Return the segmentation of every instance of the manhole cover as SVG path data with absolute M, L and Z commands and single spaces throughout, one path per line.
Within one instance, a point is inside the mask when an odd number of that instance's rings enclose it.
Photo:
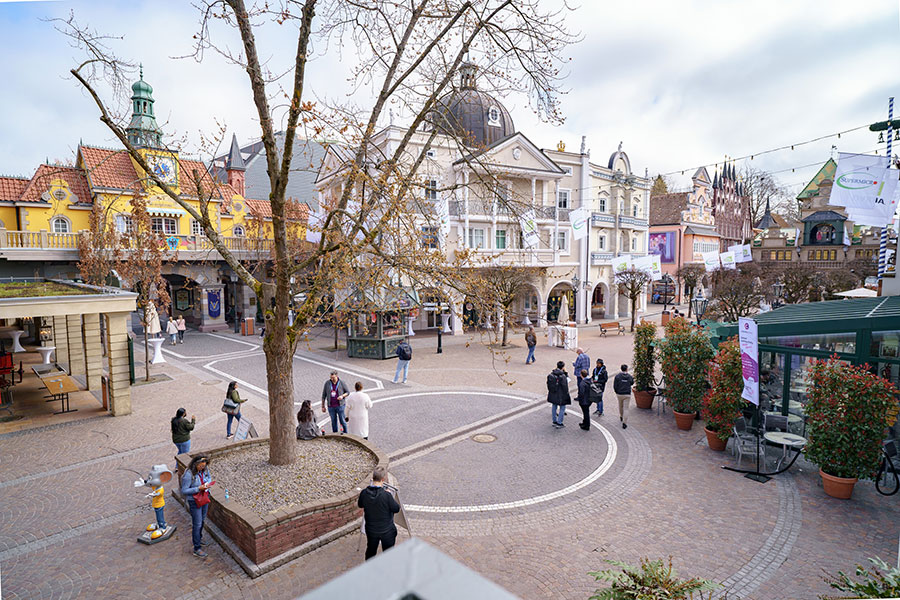
M 208 380 L 202 382 L 202 385 L 213 386 L 211 385 L 216 385 L 220 383 L 220 380 Z
M 476 442 L 481 443 L 490 443 L 496 441 L 497 437 L 491 434 L 481 433 L 479 434 L 475 434 L 471 439 Z

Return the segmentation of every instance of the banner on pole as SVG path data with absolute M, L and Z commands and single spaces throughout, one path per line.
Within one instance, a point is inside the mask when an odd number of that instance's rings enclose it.
M 534 211 L 527 211 L 522 213 L 520 220 L 520 226 L 522 230 L 523 240 L 523 244 L 528 247 L 534 247 L 538 245 L 540 240 L 538 231 L 538 227 L 535 218 Z
M 757 324 L 754 319 L 741 317 L 738 321 L 742 371 L 742 377 L 744 386 L 741 397 L 758 406 L 759 402 L 759 375 L 758 352 L 758 331 Z
M 724 269 L 729 269 L 733 270 L 737 268 L 736 263 L 736 259 L 734 251 L 728 251 L 719 254 L 719 258 Z
M 650 276 L 652 281 L 656 281 L 662 279 L 662 273 L 660 257 L 659 255 L 649 255 L 642 257 L 634 258 L 632 261 L 632 266 L 636 269 L 645 272 Z
M 737 245 L 728 246 L 728 251 L 733 252 L 735 257 L 735 262 L 738 263 L 748 262 L 752 261 L 751 246 L 750 244 L 741 244 Z
M 632 261 L 630 255 L 623 255 L 613 259 L 612 265 L 614 274 L 616 273 L 627 270 L 632 266 Z
M 719 255 L 718 251 L 713 251 L 701 253 L 702 259 L 707 272 L 715 270 L 719 268 Z
M 580 208 L 569 211 L 569 220 L 573 230 L 573 236 L 575 240 L 580 240 L 587 236 L 589 227 L 588 226 L 591 215 L 590 211 L 586 208 Z
M 890 163 L 888 156 L 840 153 L 829 204 L 846 207 L 848 212 L 853 214 L 854 221 L 861 224 L 881 227 L 890 225 L 897 207 L 898 171 L 889 169 Z

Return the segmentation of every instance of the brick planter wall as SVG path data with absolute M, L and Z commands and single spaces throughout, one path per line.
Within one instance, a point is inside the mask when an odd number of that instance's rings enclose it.
M 238 502 L 232 497 L 225 500 L 222 486 L 214 486 L 210 489 L 211 501 L 207 518 L 257 567 L 251 575 L 257 575 L 296 557 L 289 555 L 290 551 L 318 539 L 362 517 L 362 510 L 357 507 L 359 491 L 354 488 L 343 494 L 281 509 L 263 517 Z M 215 459 L 229 453 L 249 447 L 268 444 L 268 438 L 232 443 L 225 447 L 203 451 L 212 461 L 211 472 L 215 474 Z M 388 467 L 387 455 L 364 440 L 355 436 L 330 434 L 325 437 L 337 438 L 344 442 L 363 447 L 376 457 L 377 466 Z M 202 453 L 198 451 L 177 456 L 178 481 L 194 455 Z M 278 557 L 285 557 L 280 562 L 260 571 L 259 566 Z M 364 488 L 370 482 L 368 477 L 357 485 Z

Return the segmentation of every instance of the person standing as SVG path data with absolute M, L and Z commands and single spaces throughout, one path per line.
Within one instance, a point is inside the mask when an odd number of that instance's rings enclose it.
M 528 349 L 528 353 L 526 359 L 526 364 L 529 364 L 535 362 L 534 354 L 537 342 L 537 338 L 533 327 L 529 327 L 529 330 L 526 332 L 525 337 L 526 344 Z
M 179 315 L 176 321 L 176 325 L 178 334 L 178 343 L 184 344 L 184 337 L 186 329 L 186 323 L 183 315 Z
M 364 510 L 365 531 L 367 539 L 365 561 L 375 556 L 380 542 L 383 553 L 395 545 L 397 530 L 392 516 L 400 511 L 400 506 L 391 493 L 384 489 L 384 483 L 387 473 L 383 467 L 376 467 L 373 472 L 372 483 L 361 492 L 358 499 L 358 506 Z
M 405 339 L 396 347 L 396 354 L 398 357 L 398 362 L 393 383 L 399 383 L 400 374 L 402 370 L 403 377 L 402 384 L 407 382 L 409 364 L 412 358 L 412 349 L 407 340 Z
M 605 391 L 605 386 L 608 381 L 608 373 L 603 360 L 598 358 L 594 369 L 592 373 L 591 400 L 596 403 L 597 407 L 596 413 L 599 417 L 603 415 L 603 395 Z
M 181 481 L 181 493 L 187 502 L 192 522 L 192 540 L 194 556 L 204 558 L 209 555 L 203 550 L 203 546 L 207 546 L 209 542 L 203 540 L 203 527 L 209 506 L 209 499 L 208 490 L 214 483 L 208 470 L 209 460 L 208 456 L 204 454 L 199 454 L 193 457 L 188 467 L 183 473 Z
M 167 323 L 167 334 L 169 335 L 171 344 L 174 346 L 177 342 L 177 336 L 178 332 L 176 323 L 173 319 L 169 319 Z
M 628 372 L 628 365 L 622 364 L 620 373 L 614 377 L 614 391 L 617 397 L 618 401 L 620 415 L 620 419 L 623 429 L 627 429 L 627 415 L 625 411 L 628 407 L 634 382 L 633 378 Z
M 196 418 L 193 414 L 189 422 L 185 417 L 187 411 L 183 408 L 178 408 L 175 416 L 171 421 L 172 440 L 177 449 L 177 454 L 189 453 L 191 444 L 190 439 L 191 432 L 194 428 L 196 423 Z
M 298 421 L 298 425 L 296 431 L 297 440 L 309 440 L 314 439 L 321 434 L 315 422 L 310 400 L 304 400 L 297 415 Z
M 358 381 L 355 384 L 355 391 L 348 396 L 346 400 L 346 419 L 349 424 L 349 433 L 367 439 L 369 434 L 369 410 L 372 406 L 372 402 L 368 394 L 363 391 L 363 384 Z
M 231 430 L 233 420 L 240 422 L 241 418 L 240 405 L 246 401 L 246 399 L 242 399 L 237 389 L 238 385 L 236 381 L 233 381 L 229 384 L 223 408 L 227 415 L 226 440 L 233 437 Z
M 326 401 L 327 403 L 327 411 L 330 415 L 331 421 L 332 432 L 337 434 L 338 428 L 338 423 L 340 423 L 342 433 L 347 433 L 347 427 L 345 419 L 345 400 L 349 393 L 347 388 L 343 381 L 339 379 L 337 371 L 332 371 L 329 378 L 324 384 L 322 394 L 322 413 L 326 412 Z
M 563 419 L 567 405 L 571 404 L 571 399 L 568 388 L 569 382 L 568 376 L 564 369 L 564 361 L 558 361 L 556 368 L 548 375 L 547 380 L 548 396 L 547 401 L 552 404 L 552 414 L 553 426 L 556 428 L 564 427 Z
M 578 383 L 578 389 L 577 400 L 583 414 L 583 419 L 579 426 L 586 431 L 590 429 L 591 386 L 592 381 L 588 376 L 588 372 L 586 369 L 581 371 L 581 376 Z
M 576 375 L 577 381 L 580 385 L 582 379 L 581 375 L 582 371 L 588 371 L 590 368 L 590 361 L 589 356 L 585 353 L 583 349 L 579 347 L 576 351 L 577 355 L 576 359 L 573 364 L 574 371 Z

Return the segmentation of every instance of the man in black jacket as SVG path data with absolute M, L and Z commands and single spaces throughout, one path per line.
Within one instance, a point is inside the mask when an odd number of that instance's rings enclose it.
M 329 378 L 324 384 L 321 398 L 322 402 L 322 413 L 326 412 L 326 406 L 331 419 L 332 433 L 338 432 L 338 423 L 340 423 L 342 433 L 347 433 L 347 428 L 345 418 L 345 399 L 349 395 L 349 391 L 344 382 L 339 379 L 338 371 L 332 371 Z
M 563 420 L 567 404 L 571 404 L 571 399 L 568 388 L 569 380 L 567 373 L 564 369 L 565 365 L 564 361 L 557 361 L 557 367 L 547 377 L 548 396 L 547 401 L 552 404 L 552 413 L 553 425 L 556 429 L 564 427 Z
M 618 400 L 620 415 L 620 419 L 623 429 L 627 429 L 627 415 L 625 412 L 628 406 L 630 400 L 632 388 L 634 381 L 633 377 L 627 372 L 628 366 L 624 363 L 621 367 L 621 372 L 615 376 L 613 387 Z
M 596 402 L 597 408 L 595 413 L 599 416 L 603 416 L 603 396 L 608 379 L 608 373 L 603 360 L 598 358 L 591 377 L 593 385 L 591 387 L 591 401 Z
M 588 371 L 584 369 L 579 373 L 580 379 L 577 384 L 578 390 L 577 400 L 583 414 L 583 419 L 579 426 L 584 430 L 590 430 L 591 385 L 592 381 L 588 376 Z
M 392 516 L 400 511 L 400 505 L 388 491 L 383 488 L 386 471 L 383 467 L 376 467 L 373 473 L 372 483 L 360 493 L 358 500 L 358 506 L 364 510 L 365 530 L 367 541 L 365 561 L 376 555 L 379 543 L 381 543 L 383 553 L 395 544 L 397 534 L 397 530 Z

